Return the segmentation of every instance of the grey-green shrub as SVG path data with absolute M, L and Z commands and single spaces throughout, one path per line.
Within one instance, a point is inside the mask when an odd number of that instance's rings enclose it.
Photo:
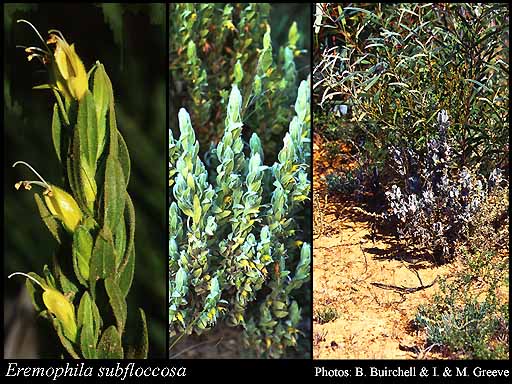
M 222 139 L 207 155 L 208 164 L 199 158 L 199 145 L 188 113 L 184 108 L 179 111 L 180 136 L 176 140 L 170 132 L 170 185 L 172 189 L 172 200 L 169 211 L 169 266 L 171 275 L 169 290 L 169 321 L 171 335 L 201 334 L 222 321 L 229 326 L 242 326 L 245 345 L 260 355 L 279 357 L 291 346 L 296 346 L 300 334 L 301 308 L 297 300 L 305 301 L 304 294 L 299 294 L 302 286 L 310 280 L 311 246 L 300 238 L 300 233 L 308 223 L 301 215 L 310 190 L 309 172 L 310 156 L 310 79 L 300 83 L 288 130 L 283 139 L 277 162 L 270 166 L 264 165 L 264 149 L 257 134 L 253 133 L 248 144 L 243 142 L 242 135 L 244 124 L 243 99 L 237 83 L 233 84 L 229 98 Z

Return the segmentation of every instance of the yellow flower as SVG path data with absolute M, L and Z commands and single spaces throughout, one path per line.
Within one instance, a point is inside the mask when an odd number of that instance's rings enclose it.
M 80 101 L 83 97 L 88 89 L 88 77 L 83 63 L 77 54 L 74 45 L 67 42 L 61 32 L 54 30 L 49 30 L 49 39 L 45 41 L 35 27 L 29 22 L 25 20 L 17 20 L 20 22 L 28 24 L 36 33 L 44 45 L 44 49 L 37 47 L 26 47 L 25 50 L 28 55 L 29 61 L 35 58 L 41 59 L 42 64 L 50 66 L 50 73 L 52 78 L 50 86 L 55 87 L 63 94 L 66 100 L 74 99 Z M 49 47 L 50 44 L 55 44 L 55 49 L 53 53 Z
M 60 32 L 52 29 L 47 44 L 55 44 L 56 46 L 54 54 L 53 69 L 56 76 L 57 86 L 66 96 L 66 93 L 76 100 L 81 100 L 88 88 L 88 83 L 87 74 L 84 65 L 75 50 L 74 44 L 69 45 Z
M 46 204 L 51 213 L 62 221 L 64 226 L 68 232 L 73 233 L 77 226 L 81 222 L 82 214 L 80 208 L 72 196 L 65 191 L 51 184 L 48 189 L 43 193 Z
M 18 190 L 22 185 L 25 189 L 30 190 L 33 184 L 46 188 L 43 194 L 47 207 L 52 214 L 61 221 L 64 227 L 68 232 L 73 233 L 79 223 L 81 222 L 83 215 L 76 201 L 69 193 L 58 187 L 47 183 L 32 166 L 22 161 L 19 161 L 13 164 L 13 167 L 19 164 L 25 165 L 35 173 L 41 181 L 19 181 L 15 186 Z
M 77 327 L 75 315 L 75 309 L 73 303 L 63 294 L 57 290 L 42 284 L 32 276 L 21 272 L 15 272 L 8 276 L 8 279 L 15 275 L 21 275 L 27 277 L 41 287 L 44 291 L 42 296 L 44 304 L 50 313 L 59 321 L 62 326 L 64 335 L 73 342 L 75 342 L 77 338 Z

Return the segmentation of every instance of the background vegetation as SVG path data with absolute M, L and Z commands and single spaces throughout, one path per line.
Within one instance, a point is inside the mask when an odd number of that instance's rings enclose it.
M 289 107 L 294 101 L 294 95 L 299 79 L 305 79 L 310 72 L 310 6 L 302 4 L 228 4 L 171 5 L 169 25 L 170 31 L 170 90 L 171 98 L 170 113 L 171 127 L 176 133 L 178 109 L 183 107 L 190 111 L 193 125 L 197 129 L 202 153 L 208 150 L 212 142 L 217 143 L 223 132 L 224 113 L 231 85 L 235 80 L 235 66 L 238 60 L 245 75 L 241 87 L 245 101 L 252 113 L 243 122 L 259 135 L 265 148 L 269 161 L 275 160 L 283 134 L 287 127 L 291 112 Z M 249 100 L 248 96 L 258 63 L 258 59 L 267 25 L 271 28 L 271 49 L 274 62 L 263 80 L 264 94 Z M 297 74 L 290 78 L 290 67 L 285 63 L 284 50 L 286 46 L 293 50 Z M 289 31 L 294 21 L 298 25 L 297 41 L 289 44 Z M 267 108 L 276 108 L 274 119 L 263 118 Z M 192 42 L 195 47 L 188 47 Z M 243 133 L 247 136 L 248 129 Z
M 458 166 L 476 166 L 484 173 L 488 173 L 498 165 L 508 170 L 508 61 L 508 9 L 505 4 L 409 4 L 342 3 L 322 9 L 321 27 L 315 35 L 315 99 L 321 120 L 327 120 L 322 129 L 336 131 L 333 125 L 341 128 L 339 134 L 348 139 L 363 138 L 355 145 L 380 161 L 385 156 L 389 145 L 409 145 L 414 149 L 421 149 L 436 132 L 435 117 L 441 109 L 447 110 L 452 122 L 449 133 L 455 147 Z M 330 112 L 321 113 L 341 104 L 348 106 L 348 114 L 335 121 L 329 120 Z M 347 126 L 343 120 L 352 122 Z

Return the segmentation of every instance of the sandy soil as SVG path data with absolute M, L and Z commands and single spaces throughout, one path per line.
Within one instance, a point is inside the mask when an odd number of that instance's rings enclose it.
M 320 137 L 314 137 L 314 196 L 313 307 L 314 313 L 322 313 L 327 307 L 337 312 L 336 318 L 325 323 L 315 314 L 313 325 L 313 357 L 324 359 L 395 359 L 440 358 L 424 348 L 424 336 L 410 325 L 419 304 L 428 302 L 439 287 L 436 283 L 432 287 L 408 293 L 388 287 L 416 288 L 429 285 L 439 276 L 449 274 L 451 265 L 437 266 L 425 256 L 406 249 L 391 236 L 377 232 L 373 234 L 371 228 L 372 217 L 359 210 L 347 197 L 329 195 L 322 177 L 333 171 L 351 167 L 349 156 L 341 157 L 335 161 L 328 160 Z

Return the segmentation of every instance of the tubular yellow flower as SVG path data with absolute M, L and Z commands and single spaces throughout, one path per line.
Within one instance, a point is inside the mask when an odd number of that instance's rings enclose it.
M 66 100 L 75 99 L 79 101 L 82 99 L 88 89 L 88 80 L 86 71 L 83 63 L 77 54 L 75 50 L 74 44 L 69 45 L 59 30 L 49 30 L 49 40 L 45 41 L 35 27 L 29 22 L 25 20 L 19 20 L 16 22 L 21 22 L 29 25 L 36 33 L 44 45 L 44 49 L 37 47 L 26 47 L 25 50 L 28 55 L 29 61 L 35 58 L 40 59 L 43 64 L 50 66 L 50 73 L 52 78 L 50 86 L 55 87 L 62 93 Z M 55 44 L 55 48 L 54 52 L 50 51 L 49 44 Z
M 64 335 L 73 342 L 75 342 L 77 338 L 77 328 L 74 305 L 69 300 L 66 296 L 57 290 L 43 285 L 30 275 L 20 272 L 15 272 L 8 276 L 8 279 L 15 275 L 21 275 L 31 280 L 41 287 L 44 291 L 42 296 L 44 304 L 50 313 L 55 316 L 62 326 Z
M 74 44 L 69 45 L 61 33 L 56 30 L 51 30 L 47 44 L 55 44 L 56 46 L 54 54 L 54 65 L 53 67 L 56 74 L 58 88 L 64 93 L 68 92 L 74 99 L 81 100 L 88 88 L 88 83 L 87 74 L 84 65 L 75 50 Z
M 20 181 L 14 186 L 18 189 L 23 186 L 25 189 L 30 190 L 33 184 L 46 188 L 43 194 L 45 202 L 50 212 L 61 221 L 64 227 L 68 232 L 73 233 L 79 223 L 82 219 L 83 215 L 76 201 L 69 193 L 58 187 L 47 183 L 32 166 L 22 161 L 19 161 L 13 164 L 14 168 L 17 164 L 23 164 L 33 171 L 41 181 Z
M 50 185 L 48 189 L 43 193 L 46 204 L 51 213 L 59 218 L 68 232 L 72 233 L 80 222 L 82 217 L 82 213 L 78 205 L 72 196 L 65 191 L 55 186 Z

